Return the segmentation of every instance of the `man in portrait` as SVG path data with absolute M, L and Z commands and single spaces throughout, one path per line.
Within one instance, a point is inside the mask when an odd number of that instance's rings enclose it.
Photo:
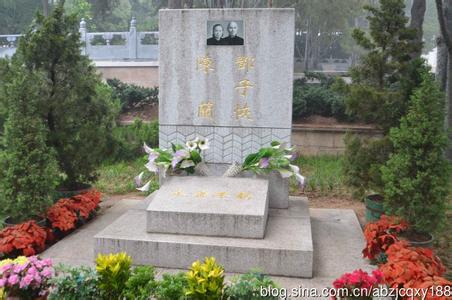
M 243 45 L 244 43 L 244 39 L 238 36 L 237 35 L 238 30 L 238 26 L 236 22 L 232 21 L 228 24 L 227 28 L 229 35 L 228 37 L 224 38 L 224 40 L 225 44 L 230 45 Z
M 212 37 L 208 39 L 207 40 L 207 45 L 225 45 L 225 39 L 223 39 L 223 26 L 220 24 L 215 24 L 212 29 Z

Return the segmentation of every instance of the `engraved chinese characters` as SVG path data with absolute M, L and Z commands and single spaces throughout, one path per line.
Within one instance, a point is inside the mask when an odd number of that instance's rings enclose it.
M 249 91 L 254 87 L 254 83 L 245 77 L 239 81 L 234 87 L 237 94 L 240 98 L 235 101 L 233 112 L 233 118 L 236 120 L 244 119 L 249 121 L 253 121 L 251 108 L 248 104 Z M 206 101 L 202 101 L 198 106 L 197 116 L 200 118 L 207 119 L 213 121 L 215 114 L 215 102 L 211 99 Z M 196 65 L 197 71 L 204 73 L 207 77 L 210 72 L 215 72 L 215 63 L 213 59 L 207 55 L 198 57 L 196 61 Z M 238 56 L 235 60 L 236 70 L 245 74 L 246 75 L 250 70 L 254 69 L 255 58 L 250 56 Z
M 210 193 L 204 190 L 198 190 L 192 193 L 187 193 L 180 189 L 177 189 L 172 192 L 171 191 L 171 195 L 178 197 L 184 197 L 193 196 L 198 199 L 214 198 L 215 199 L 222 199 L 245 200 L 252 200 L 253 196 L 251 192 L 245 191 L 241 191 L 234 193 L 232 193 L 224 191 L 212 192 Z

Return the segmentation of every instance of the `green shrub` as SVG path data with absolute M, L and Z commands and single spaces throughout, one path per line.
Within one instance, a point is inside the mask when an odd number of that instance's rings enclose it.
M 121 81 L 117 79 L 108 79 L 107 82 L 109 86 L 113 89 L 113 94 L 115 98 L 120 99 L 121 109 L 123 112 L 128 111 L 132 109 L 141 107 L 145 105 L 154 104 L 158 104 L 158 87 L 150 88 L 141 87 L 133 84 L 128 84 Z
M 97 273 L 94 269 L 87 267 L 73 267 L 59 266 L 57 269 L 57 276 L 52 279 L 53 288 L 48 298 L 50 300 L 76 300 L 81 299 L 92 300 L 96 300 L 101 298 L 100 288 L 98 288 L 99 280 Z
M 214 257 L 206 257 L 203 264 L 199 260 L 194 262 L 187 273 L 188 286 L 185 295 L 191 299 L 201 299 L 206 300 L 221 299 L 223 293 L 224 283 L 224 268 L 217 264 Z
M 356 198 L 363 199 L 364 195 L 371 193 L 383 194 L 384 185 L 381 176 L 381 166 L 387 161 L 392 150 L 392 144 L 388 137 L 384 137 L 380 139 L 371 139 L 361 138 L 355 135 L 347 133 L 345 137 L 346 151 L 345 149 L 343 169 L 346 186 L 350 186 L 353 191 L 353 196 Z
M 157 284 L 155 280 L 155 269 L 150 266 L 141 266 L 134 268 L 131 275 L 126 283 L 126 288 L 124 294 L 126 299 L 135 300 L 147 300 L 155 291 Z
M 225 298 L 231 300 L 247 300 L 270 299 L 278 299 L 278 297 L 270 296 L 265 297 L 261 295 L 261 286 L 266 288 L 270 287 L 277 288 L 276 284 L 267 276 L 259 272 L 255 271 L 250 272 L 242 275 L 234 276 L 231 281 L 231 285 L 225 289 Z
M 105 255 L 99 254 L 96 260 L 96 269 L 99 276 L 99 288 L 100 288 L 104 298 L 108 300 L 122 299 L 126 288 L 126 283 L 130 277 L 132 260 L 126 253 L 122 252 L 123 253 Z
M 188 286 L 187 278 L 185 273 L 181 272 L 176 274 L 163 274 L 163 278 L 159 281 L 155 291 L 155 298 L 159 300 L 178 300 L 185 299 L 185 290 Z
M 345 114 L 345 108 L 344 99 L 341 93 L 340 93 L 333 88 L 336 79 L 332 77 L 326 77 L 325 75 L 313 73 L 307 73 L 305 78 L 296 80 L 294 81 L 293 94 L 293 118 L 301 118 L 308 117 L 312 115 L 318 115 L 326 117 L 334 117 L 338 120 L 344 121 L 348 121 L 352 120 Z M 316 79 L 320 81 L 320 83 L 307 83 L 307 79 Z
M 0 199 L 1 215 L 10 216 L 14 221 L 19 222 L 38 217 L 42 217 L 46 210 L 52 203 L 52 195 L 58 183 L 59 173 L 54 150 L 47 145 L 48 130 L 40 116 L 41 97 L 46 94 L 42 87 L 44 80 L 40 73 L 33 74 L 18 66 L 14 81 L 4 84 L 3 87 L 2 102 L 7 104 L 8 115 L 5 126 L 5 131 L 0 152 Z
M 444 94 L 440 91 L 431 74 L 426 72 L 423 76 L 423 81 L 412 97 L 410 106 L 407 115 L 401 119 L 400 127 L 391 129 L 390 138 L 394 146 L 394 151 L 387 163 L 382 168 L 383 179 L 385 186 L 385 208 L 391 213 L 402 217 L 419 232 L 433 232 L 441 228 L 444 224 L 446 213 L 446 198 L 448 190 L 448 163 L 444 155 L 447 144 L 447 138 L 444 126 Z
M 143 150 L 143 143 L 145 143 L 151 147 L 158 147 L 158 121 L 154 121 L 150 123 L 145 123 L 140 120 L 135 120 L 133 124 L 129 125 L 116 127 L 113 131 L 113 137 L 111 151 L 109 158 L 114 161 L 127 160 L 135 159 L 144 154 Z
M 80 183 L 93 181 L 95 177 L 94 171 L 104 158 L 107 150 L 107 141 L 111 139 L 110 134 L 119 108 L 112 99 L 112 90 L 103 83 L 90 59 L 79 51 L 81 45 L 77 15 L 65 15 L 62 2 L 53 9 L 50 17 L 37 16 L 32 26 L 20 40 L 17 50 L 13 58 L 13 62 L 18 65 L 23 65 L 32 72 L 42 72 L 46 78 L 42 82 L 42 86 L 45 92 L 40 95 L 42 100 L 39 115 L 45 120 L 48 131 L 48 144 L 56 151 L 60 169 L 65 174 L 64 188 L 69 189 L 77 189 Z

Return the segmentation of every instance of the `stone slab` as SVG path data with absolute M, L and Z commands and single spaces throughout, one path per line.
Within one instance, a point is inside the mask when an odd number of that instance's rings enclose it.
M 146 212 L 142 210 L 130 210 L 94 237 L 95 241 L 95 253 L 113 253 L 124 251 L 131 255 L 135 264 L 140 265 L 151 265 L 159 267 L 184 269 L 189 267 L 193 261 L 209 256 L 214 256 L 225 268 L 226 272 L 233 272 L 244 273 L 253 268 L 259 268 L 268 274 L 298 277 L 312 277 L 313 267 L 313 246 L 311 232 L 311 225 L 307 203 L 300 201 L 293 201 L 288 210 L 270 209 L 267 227 L 267 231 L 264 239 L 255 239 L 203 236 L 176 234 L 149 233 L 145 231 L 146 220 Z
M 197 136 L 208 138 L 211 146 L 205 153 L 206 162 L 223 163 L 242 162 L 246 156 L 262 147 L 267 146 L 274 140 L 290 143 L 292 114 L 293 64 L 295 27 L 294 9 L 179 9 L 159 10 L 159 44 L 160 54 L 159 127 L 159 146 L 165 148 L 170 147 L 172 143 L 183 143 Z M 233 20 L 243 22 L 244 44 L 240 46 L 206 46 L 206 40 L 213 34 L 207 27 L 207 21 L 217 21 L 224 24 Z M 244 58 L 253 59 L 252 67 L 241 69 L 237 61 Z M 200 113 L 201 106 L 207 103 L 211 106 L 209 116 Z M 241 93 L 241 84 L 246 81 L 251 85 L 246 94 Z M 211 65 L 207 71 L 198 65 L 200 61 L 210 61 Z
M 168 233 L 249 238 L 263 238 L 265 233 L 268 209 L 268 180 L 263 179 L 241 178 L 211 177 L 185 176 L 172 176 L 154 195 L 147 209 L 146 228 L 148 232 L 159 233 Z

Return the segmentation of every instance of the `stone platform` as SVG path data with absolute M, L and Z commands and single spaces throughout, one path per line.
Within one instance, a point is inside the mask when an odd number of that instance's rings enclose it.
M 296 277 L 313 277 L 313 246 L 311 232 L 311 224 L 307 202 L 301 201 L 290 201 L 289 209 L 269 209 L 266 233 L 263 239 L 238 238 L 160 233 L 147 233 L 146 228 L 146 208 L 130 210 L 100 232 L 95 237 L 95 256 L 99 253 L 112 253 L 124 251 L 131 255 L 135 264 L 140 265 L 152 265 L 158 267 L 187 269 L 193 261 L 209 256 L 213 256 L 224 266 L 226 271 L 242 273 L 254 268 L 260 268 L 266 274 Z M 151 205 L 154 199 L 148 199 Z
M 268 180 L 261 179 L 183 176 L 173 176 L 160 188 L 147 208 L 147 232 L 154 233 L 166 233 L 247 238 L 263 238 L 265 233 L 268 209 Z

